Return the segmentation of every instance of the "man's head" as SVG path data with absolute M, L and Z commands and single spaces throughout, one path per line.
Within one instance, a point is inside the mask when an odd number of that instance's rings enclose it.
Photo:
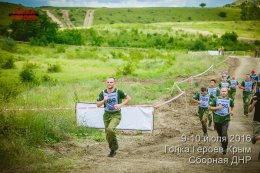
M 201 93 L 204 97 L 207 93 L 207 89 L 204 87 L 202 87 L 201 89 Z
M 253 70 L 251 70 L 251 74 L 255 74 L 255 71 Z
M 226 97 L 228 93 L 228 89 L 226 88 L 222 88 L 221 91 L 221 95 L 222 97 Z
M 222 82 L 227 82 L 227 77 L 223 77 L 222 80 Z
M 107 82 L 106 80 L 107 85 L 107 89 L 111 89 L 115 88 L 115 78 L 114 77 L 111 77 L 107 78 Z
M 210 87 L 213 87 L 211 88 L 216 87 L 216 80 L 215 79 L 211 79 L 210 82 Z
M 231 79 L 234 80 L 237 78 L 234 76 L 233 75 Z
M 250 81 L 250 74 L 246 74 L 246 78 L 244 78 L 248 81 Z

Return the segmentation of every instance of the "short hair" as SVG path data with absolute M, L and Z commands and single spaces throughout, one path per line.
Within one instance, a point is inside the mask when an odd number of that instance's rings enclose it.
M 215 79 L 211 79 L 210 82 L 213 81 L 215 84 L 216 82 L 216 80 Z
M 201 92 L 205 92 L 207 89 L 204 87 L 202 87 L 201 90 Z
M 109 77 L 106 79 L 113 79 L 115 81 L 116 80 L 115 77 Z

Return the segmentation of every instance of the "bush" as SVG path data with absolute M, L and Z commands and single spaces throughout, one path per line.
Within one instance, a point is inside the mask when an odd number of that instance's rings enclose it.
M 4 50 L 8 51 L 12 51 L 13 52 L 15 50 L 16 46 L 15 42 L 12 38 L 8 37 L 7 37 L 5 38 L 4 38 L 1 44 L 1 48 Z
M 227 17 L 226 16 L 226 12 L 219 12 L 218 15 L 219 16 L 223 18 Z
M 23 69 L 20 73 L 20 77 L 21 81 L 25 83 L 27 82 L 38 83 L 38 82 L 35 72 L 34 72 L 32 67 L 28 66 L 25 65 Z
M 128 61 L 127 63 L 122 66 L 122 67 L 118 69 L 117 74 L 118 75 L 128 75 L 133 74 L 133 73 L 135 69 L 135 67 L 132 61 Z
M 15 68 L 15 66 L 14 62 L 15 62 L 13 58 L 14 57 L 10 57 L 6 59 L 5 62 L 0 66 L 4 69 L 10 69 Z
M 3 102 L 7 102 L 11 100 L 11 99 L 16 97 L 16 96 L 22 92 L 22 87 L 19 82 L 11 80 L 10 81 L 6 80 L 0 80 L 0 89 L 1 87 L 0 94 L 0 103 Z
M 238 37 L 237 33 L 233 32 L 226 32 L 225 34 L 221 36 L 221 39 L 224 40 L 229 40 L 235 42 L 236 42 Z
M 50 76 L 46 74 L 44 75 L 43 75 L 41 80 L 42 80 L 43 83 L 46 83 L 52 86 L 55 86 L 57 83 L 58 82 L 57 79 L 54 79 Z
M 57 46 L 57 53 L 65 53 L 66 50 L 65 49 L 63 46 L 59 46 L 58 48 Z
M 47 71 L 50 73 L 54 73 L 61 72 L 61 66 L 58 64 L 49 64 L 48 67 Z
M 191 48 L 191 50 L 206 50 L 206 47 L 205 44 L 203 43 L 204 42 L 199 39 L 197 39 L 193 44 Z

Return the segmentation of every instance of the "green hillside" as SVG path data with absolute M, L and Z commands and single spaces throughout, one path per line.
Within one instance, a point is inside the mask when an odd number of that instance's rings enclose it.
M 146 23 L 169 22 L 176 22 L 197 21 L 223 21 L 240 20 L 239 15 L 241 9 L 235 8 L 192 8 L 184 7 L 180 8 L 172 7 L 166 8 L 159 7 L 157 8 L 100 8 L 95 10 L 94 19 L 94 24 L 118 23 Z M 220 17 L 219 15 L 220 11 L 226 13 L 226 17 Z
M 218 8 L 192 8 L 184 7 L 180 8 L 174 7 L 156 7 L 152 8 L 97 8 L 95 9 L 93 25 L 102 24 L 127 23 L 146 23 L 169 22 L 176 22 L 199 21 L 229 21 L 240 20 L 240 8 L 226 8 L 222 7 Z M 67 9 L 71 15 L 70 18 L 75 26 L 82 26 L 83 21 L 85 17 L 86 10 L 90 8 L 72 7 L 62 8 L 50 7 L 43 9 L 49 9 L 53 14 L 57 15 L 57 18 L 61 18 L 61 13 L 59 12 L 63 9 Z M 224 17 L 220 17 L 219 13 L 223 12 L 227 15 Z
M 175 7 L 156 7 L 152 8 L 95 8 L 94 18 L 93 25 L 103 24 L 126 23 L 149 23 L 168 22 L 207 21 L 235 21 L 240 20 L 240 9 L 235 7 L 233 8 L 222 7 L 214 8 L 197 8 L 183 7 L 179 8 Z M 57 17 L 60 21 L 64 23 L 61 11 L 65 9 L 69 11 L 69 17 L 72 22 L 75 26 L 82 26 L 85 16 L 87 10 L 92 8 L 78 7 L 40 7 L 39 9 L 47 9 Z M 11 21 L 8 15 L 12 10 L 20 8 L 26 8 L 21 5 L 13 4 L 10 3 L 0 2 L 1 9 L 0 16 L 0 25 L 8 25 Z M 220 13 L 225 14 L 221 18 Z

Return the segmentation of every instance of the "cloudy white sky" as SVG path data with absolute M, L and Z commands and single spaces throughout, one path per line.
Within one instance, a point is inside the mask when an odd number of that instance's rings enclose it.
M 84 7 L 199 7 L 199 4 L 203 2 L 207 4 L 207 7 L 216 7 L 231 3 L 235 1 L 236 0 L 0 0 L 0 2 L 8 2 L 12 3 L 21 4 L 25 6 L 35 7 L 40 6 L 57 6 Z

